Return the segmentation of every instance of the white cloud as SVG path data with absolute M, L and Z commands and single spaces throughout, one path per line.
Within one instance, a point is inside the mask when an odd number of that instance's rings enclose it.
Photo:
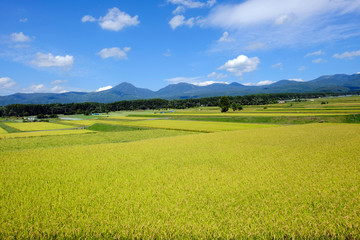
M 304 57 L 314 56 L 325 55 L 325 52 L 324 52 L 320 50 L 318 51 L 312 52 L 305 55 Z
M 28 21 L 28 19 L 26 18 L 22 18 L 18 20 L 20 21 L 18 22 L 24 23 Z
M 257 67 L 260 62 L 259 58 L 258 57 L 254 57 L 250 58 L 244 55 L 240 55 L 236 58 L 231 60 L 229 60 L 222 66 L 218 68 L 223 69 L 237 76 L 241 76 L 243 73 L 247 72 L 251 72 L 257 69 Z
M 176 5 L 180 5 L 187 8 L 195 8 L 212 7 L 216 2 L 216 0 L 209 0 L 205 2 L 196 1 L 192 0 L 167 0 L 168 2 Z
M 291 14 L 292 16 L 303 20 L 311 18 L 315 16 L 324 15 L 331 13 L 337 13 L 341 15 L 350 12 L 355 11 L 360 9 L 360 5 L 358 0 L 352 1 L 340 0 L 336 1 L 330 0 L 320 0 L 314 1 L 310 4 L 304 4 L 304 0 L 249 0 L 236 4 L 223 4 L 216 7 L 209 16 L 208 20 L 210 24 L 230 28 L 240 28 L 246 25 L 265 24 L 272 22 L 285 23 Z
M 11 78 L 7 77 L 1 77 L 0 80 L 0 89 L 4 89 L 12 87 L 16 84 L 15 81 L 14 82 Z
M 220 28 L 226 30 L 232 30 L 234 36 L 237 41 L 237 47 L 242 48 L 252 42 L 261 42 L 266 43 L 267 47 L 275 47 L 293 45 L 310 45 L 315 43 L 326 42 L 338 39 L 343 39 L 360 35 L 360 22 L 359 20 L 360 0 L 317 0 L 310 3 L 312 4 L 305 4 L 303 0 L 245 0 L 238 3 L 222 3 L 213 8 L 209 15 L 204 19 L 204 26 Z M 354 20 L 349 22 L 349 17 Z
M 300 66 L 298 69 L 298 71 L 302 71 L 306 70 L 306 67 L 304 66 Z
M 207 4 L 208 7 L 211 7 L 215 5 L 216 4 L 216 0 L 208 0 L 206 4 Z
M 346 58 L 351 59 L 355 57 L 360 56 L 360 50 L 356 51 L 349 52 L 347 51 L 341 54 L 334 54 L 333 57 L 336 58 L 342 59 Z
M 101 87 L 95 91 L 98 92 L 108 90 L 112 88 L 113 88 L 113 87 L 109 85 L 110 86 Z
M 284 63 L 280 62 L 278 63 L 277 63 L 271 66 L 271 68 L 280 68 L 278 69 L 283 70 L 283 64 Z
M 31 41 L 31 38 L 28 36 L 24 34 L 22 33 L 24 32 L 21 32 L 17 33 L 12 33 L 11 36 L 11 40 L 14 42 L 27 42 Z
M 222 36 L 218 41 L 219 42 L 232 42 L 236 40 L 234 39 L 230 37 L 229 38 L 229 34 L 228 32 L 224 32 Z
M 74 62 L 74 57 L 70 55 L 60 56 L 54 56 L 50 53 L 46 54 L 38 52 L 36 55 L 35 59 L 30 62 L 32 64 L 38 67 L 56 67 L 71 68 Z
M 50 91 L 50 92 L 57 93 L 62 93 L 69 92 L 63 88 L 65 87 L 63 87 L 59 86 L 55 86 L 51 88 Z
M 275 83 L 275 81 L 265 80 L 263 81 L 261 81 L 257 83 L 246 83 L 242 85 L 249 86 L 260 86 L 269 85 L 273 83 Z
M 99 17 L 99 24 L 103 29 L 108 30 L 114 31 L 118 31 L 126 27 L 138 25 L 140 22 L 137 15 L 133 17 L 132 17 L 128 14 L 119 10 L 119 9 L 115 7 L 110 9 L 109 9 L 107 14 L 103 17 Z
M 327 61 L 321 58 L 316 58 L 318 59 L 315 59 L 311 62 L 316 63 L 320 63 L 325 62 Z
M 209 78 L 223 79 L 228 77 L 228 75 L 226 74 L 213 72 L 209 74 L 206 76 Z
M 185 25 L 190 27 L 191 28 L 194 24 L 195 18 L 190 18 L 186 20 L 184 16 L 182 15 L 175 15 L 169 22 L 169 24 L 174 31 L 177 27 Z
M 131 49 L 130 47 L 126 47 L 122 49 L 121 49 L 117 47 L 112 47 L 114 48 L 105 48 L 98 52 L 97 54 L 101 56 L 104 59 L 112 57 L 112 58 L 119 59 L 127 59 L 127 51 L 128 53 Z
M 222 84 L 231 84 L 227 82 L 215 81 L 204 81 L 202 82 L 198 82 L 192 83 L 193 85 L 200 86 L 207 86 L 209 85 L 218 83 L 219 85 L 219 83 Z
M 287 79 L 290 81 L 300 82 L 304 82 L 304 80 L 299 78 L 294 78 L 292 79 Z
M 67 80 L 55 80 L 50 83 L 54 85 L 58 84 L 62 84 L 67 82 Z
M 171 13 L 175 15 L 181 14 L 185 12 L 185 8 L 182 6 L 177 6 L 177 8 Z
M 355 73 L 358 74 L 360 74 L 360 72 Z
M 285 14 L 281 15 L 275 19 L 274 24 L 277 25 L 281 25 L 291 22 L 295 17 L 295 15 L 293 14 Z
M 215 72 L 213 72 L 207 75 L 208 78 L 214 77 L 218 74 Z
M 28 88 L 23 90 L 28 93 L 32 93 L 45 92 L 46 89 L 44 85 L 42 84 L 37 84 L 39 85 L 33 84 Z
M 93 22 L 97 21 L 97 19 L 90 15 L 86 15 L 82 17 L 81 21 L 84 22 Z

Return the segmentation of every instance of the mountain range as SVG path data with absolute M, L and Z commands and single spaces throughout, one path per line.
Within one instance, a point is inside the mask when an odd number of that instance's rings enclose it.
M 281 80 L 270 85 L 256 86 L 246 86 L 235 82 L 228 84 L 215 83 L 207 86 L 198 86 L 187 83 L 183 83 L 171 84 L 157 91 L 152 91 L 148 89 L 138 88 L 129 83 L 124 82 L 108 90 L 97 92 L 77 92 L 55 93 L 18 93 L 6 96 L 0 96 L 0 105 L 19 104 L 38 104 L 61 103 L 101 102 L 102 103 L 108 103 L 123 100 L 148 99 L 154 98 L 175 99 L 197 98 L 219 96 L 225 95 L 230 96 L 236 96 L 252 94 L 269 93 L 295 93 L 318 92 L 325 92 L 344 93 L 356 91 L 360 91 L 360 73 L 351 75 L 341 74 L 322 76 L 313 80 L 304 82 L 288 80 Z

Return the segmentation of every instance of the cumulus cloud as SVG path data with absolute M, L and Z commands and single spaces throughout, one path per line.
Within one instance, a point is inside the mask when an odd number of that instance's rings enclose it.
M 228 32 L 224 32 L 222 36 L 218 41 L 219 42 L 231 42 L 235 41 L 235 39 L 230 37 L 229 38 L 229 34 Z
M 94 92 L 98 92 L 108 90 L 114 87 L 110 85 L 109 86 L 101 87 Z
M 314 56 L 325 55 L 325 52 L 324 52 L 320 50 L 318 51 L 312 52 L 305 55 L 304 57 Z
M 278 63 L 277 63 L 271 66 L 271 68 L 280 68 L 278 69 L 283 70 L 283 64 L 284 63 L 280 62 Z
M 190 27 L 191 28 L 194 24 L 195 18 L 190 18 L 186 20 L 184 16 L 182 15 L 175 15 L 169 22 L 169 24 L 174 31 L 177 27 L 185 25 Z
M 360 56 L 360 50 L 356 51 L 349 52 L 347 51 L 341 54 L 337 54 L 339 53 L 333 55 L 334 58 L 344 59 L 345 58 L 351 59 L 355 57 Z
M 84 22 L 93 22 L 97 21 L 97 19 L 90 15 L 86 15 L 82 17 L 81 21 Z
M 119 10 L 118 8 L 114 7 L 110 9 L 109 8 L 106 15 L 97 19 L 94 17 L 90 15 L 86 15 L 82 17 L 81 21 L 84 22 L 94 22 L 98 21 L 99 24 L 102 29 L 113 31 L 119 31 L 126 27 L 139 25 L 140 21 L 138 19 L 138 15 L 136 15 L 132 17 L 128 14 Z
M 303 0 L 245 0 L 238 3 L 222 3 L 213 8 L 209 14 L 204 20 L 204 26 L 220 28 L 234 32 L 234 36 L 239 44 L 239 48 L 252 42 L 261 42 L 266 43 L 267 47 L 276 47 L 290 45 L 306 45 L 323 42 L 331 41 L 335 39 L 342 39 L 360 35 L 360 23 L 359 19 L 360 1 L 358 0 L 351 1 L 345 0 L 317 0 L 305 5 Z M 350 23 L 345 19 L 350 17 L 354 20 Z
M 250 58 L 244 55 L 240 55 L 236 58 L 231 60 L 228 60 L 223 66 L 219 67 L 219 69 L 227 70 L 225 71 L 232 73 L 237 76 L 241 76 L 243 73 L 247 72 L 251 72 L 257 69 L 257 67 L 260 62 L 260 61 L 258 57 L 254 57 Z
M 30 62 L 31 64 L 36 66 L 39 67 L 56 67 L 71 68 L 74 62 L 74 57 L 70 55 L 60 56 L 55 56 L 50 53 L 46 54 L 38 52 L 35 57 L 35 59 Z
M 24 34 L 22 33 L 24 32 L 21 32 L 17 33 L 12 33 L 11 36 L 11 40 L 14 42 L 27 42 L 31 41 L 31 38 L 28 36 Z
M 260 86 L 269 85 L 273 83 L 275 83 L 275 81 L 265 80 L 263 81 L 262 81 L 255 83 L 245 83 L 242 85 L 249 86 Z
M 127 52 L 128 52 L 132 49 L 129 47 L 125 47 L 122 49 L 121 49 L 117 47 L 112 47 L 114 48 L 105 48 L 98 52 L 97 54 L 101 56 L 104 59 L 108 58 L 123 59 L 127 59 Z
M 67 80 L 55 80 L 50 83 L 54 85 L 58 84 L 62 84 L 67 82 Z
M 17 83 L 10 78 L 8 77 L 1 77 L 0 80 L 0 89 L 6 89 L 12 87 Z
M 103 17 L 99 17 L 99 24 L 103 29 L 108 30 L 114 31 L 118 31 L 126 27 L 138 25 L 140 22 L 137 15 L 133 17 L 132 17 L 128 14 L 119 10 L 119 9 L 115 7 L 110 9 L 109 9 L 107 14 Z
M 26 18 L 22 18 L 18 20 L 20 21 L 18 22 L 24 23 L 28 21 L 28 19 Z

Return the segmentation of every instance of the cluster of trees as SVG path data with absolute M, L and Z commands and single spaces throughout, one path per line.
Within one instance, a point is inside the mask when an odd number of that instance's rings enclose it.
M 209 97 L 205 98 L 181 99 L 173 100 L 157 99 L 135 100 L 125 100 L 106 104 L 102 103 L 89 102 L 81 103 L 59 104 L 13 104 L 0 107 L 0 116 L 16 116 L 20 117 L 27 116 L 35 116 L 40 114 L 47 115 L 65 114 L 66 115 L 79 114 L 106 113 L 112 111 L 119 111 L 144 110 L 148 109 L 152 110 L 159 109 L 181 109 L 205 106 L 219 106 L 220 97 Z M 343 95 L 339 93 L 281 93 L 277 94 L 260 94 L 241 96 L 228 96 L 229 104 L 226 111 L 230 108 L 234 110 L 241 110 L 243 105 L 262 105 L 275 103 L 280 100 L 312 98 Z

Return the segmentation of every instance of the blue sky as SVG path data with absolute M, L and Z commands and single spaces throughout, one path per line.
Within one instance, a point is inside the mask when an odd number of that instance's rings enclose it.
M 199 85 L 204 85 L 216 82 L 237 82 L 248 85 L 268 84 L 285 78 L 303 82 L 320 76 L 339 73 L 352 74 L 360 72 L 360 0 L 314 0 L 310 2 L 301 0 L 248 0 L 244 1 L 198 0 L 161 0 L 157 1 L 93 0 L 1 0 L 0 5 L 0 95 L 6 95 L 18 92 L 51 92 L 58 93 L 68 91 L 97 91 L 109 88 L 123 82 L 129 82 L 139 87 L 157 90 L 171 83 L 186 82 Z

